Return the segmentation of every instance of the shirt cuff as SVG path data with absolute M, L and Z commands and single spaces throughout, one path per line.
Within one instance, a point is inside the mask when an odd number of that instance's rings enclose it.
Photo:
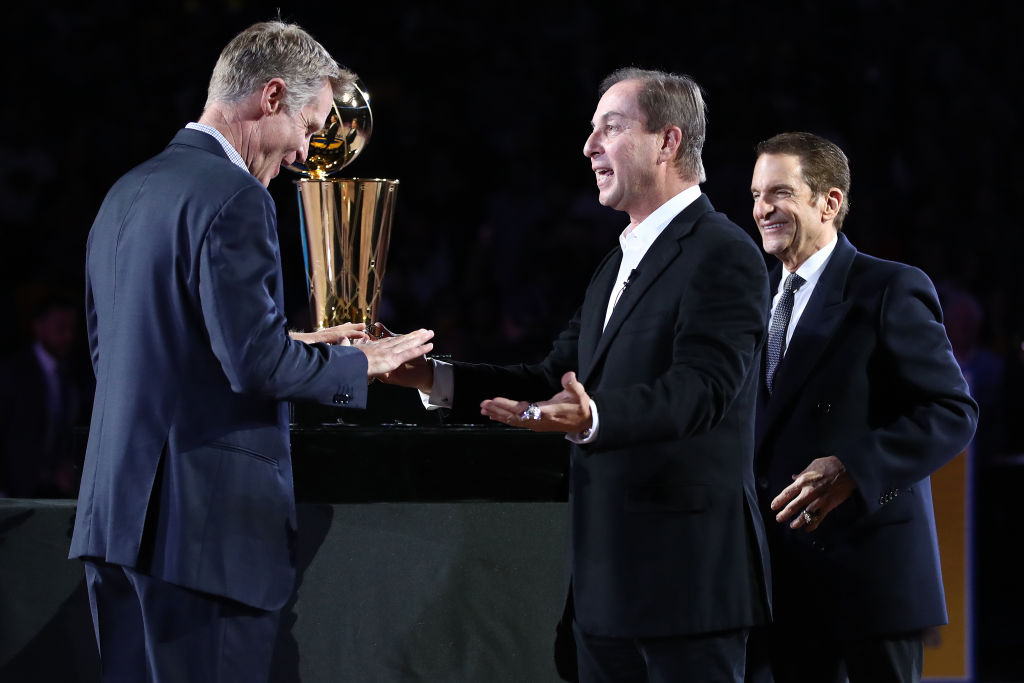
M 452 404 L 454 395 L 454 371 L 451 364 L 432 358 L 433 367 L 433 382 L 430 395 L 418 390 L 421 402 L 427 410 L 435 410 L 441 408 L 450 408 Z
M 592 420 L 592 424 L 590 428 L 575 434 L 566 434 L 566 439 L 576 444 L 581 445 L 590 443 L 596 439 L 599 425 L 599 418 L 596 404 L 592 398 L 589 402 Z

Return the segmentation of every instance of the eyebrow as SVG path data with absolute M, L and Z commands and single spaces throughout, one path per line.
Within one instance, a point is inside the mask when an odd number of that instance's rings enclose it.
M 783 183 L 779 183 L 766 188 L 765 192 L 769 192 L 776 191 L 782 189 L 790 190 L 795 192 L 795 187 L 791 185 Z M 758 190 L 752 186 L 751 188 L 751 192 L 757 192 Z
M 624 113 L 612 110 L 604 113 L 597 117 L 597 121 L 591 121 L 591 126 L 596 127 L 598 121 L 605 121 L 613 117 L 627 118 Z

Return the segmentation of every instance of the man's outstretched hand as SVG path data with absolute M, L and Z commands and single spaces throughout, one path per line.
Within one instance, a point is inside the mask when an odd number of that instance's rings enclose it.
M 546 401 L 540 401 L 535 404 L 540 411 L 539 417 L 532 419 L 522 417 L 532 403 L 525 401 L 517 401 L 500 397 L 486 400 L 481 403 L 481 413 L 495 421 L 540 432 L 564 432 L 570 434 L 578 434 L 591 427 L 592 419 L 590 408 L 590 399 L 583 386 L 576 378 L 575 372 L 564 373 L 562 380 L 563 389 Z

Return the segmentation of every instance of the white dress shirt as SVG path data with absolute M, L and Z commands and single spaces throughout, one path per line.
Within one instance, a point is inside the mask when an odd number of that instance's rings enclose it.
M 214 137 L 223 149 L 231 162 L 247 172 L 250 172 L 241 156 L 238 152 L 223 135 L 220 131 L 215 128 L 201 123 L 191 122 L 186 125 L 186 128 L 206 133 Z
M 783 357 L 788 349 L 793 333 L 817 283 L 837 244 L 838 234 L 828 244 L 820 249 L 811 256 L 796 270 L 796 274 L 805 281 L 794 294 L 793 306 L 789 323 L 786 333 Z M 790 273 L 784 266 L 783 273 L 772 301 L 772 312 L 773 316 L 778 301 L 784 289 L 786 279 Z
M 604 326 L 606 326 L 615 304 L 622 293 L 628 280 L 656 239 L 673 219 L 701 195 L 700 185 L 694 185 L 677 194 L 663 204 L 636 226 L 627 226 L 619 236 L 620 247 L 623 254 L 616 280 L 618 285 L 612 288 L 605 314 Z M 435 360 L 433 385 L 430 396 L 421 393 L 421 399 L 428 408 L 446 407 L 451 405 L 454 394 L 453 370 L 450 364 Z M 592 420 L 591 428 L 583 433 L 565 435 L 568 440 L 580 444 L 592 442 L 597 436 L 599 425 L 598 411 L 595 403 L 591 398 L 590 405 Z

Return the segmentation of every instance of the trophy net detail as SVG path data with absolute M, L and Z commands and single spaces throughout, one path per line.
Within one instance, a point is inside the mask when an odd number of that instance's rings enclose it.
M 395 204 L 398 181 L 382 179 L 330 179 L 323 180 L 302 179 L 297 182 L 303 243 L 310 307 L 311 320 L 317 330 L 350 321 L 370 324 L 377 319 Z

